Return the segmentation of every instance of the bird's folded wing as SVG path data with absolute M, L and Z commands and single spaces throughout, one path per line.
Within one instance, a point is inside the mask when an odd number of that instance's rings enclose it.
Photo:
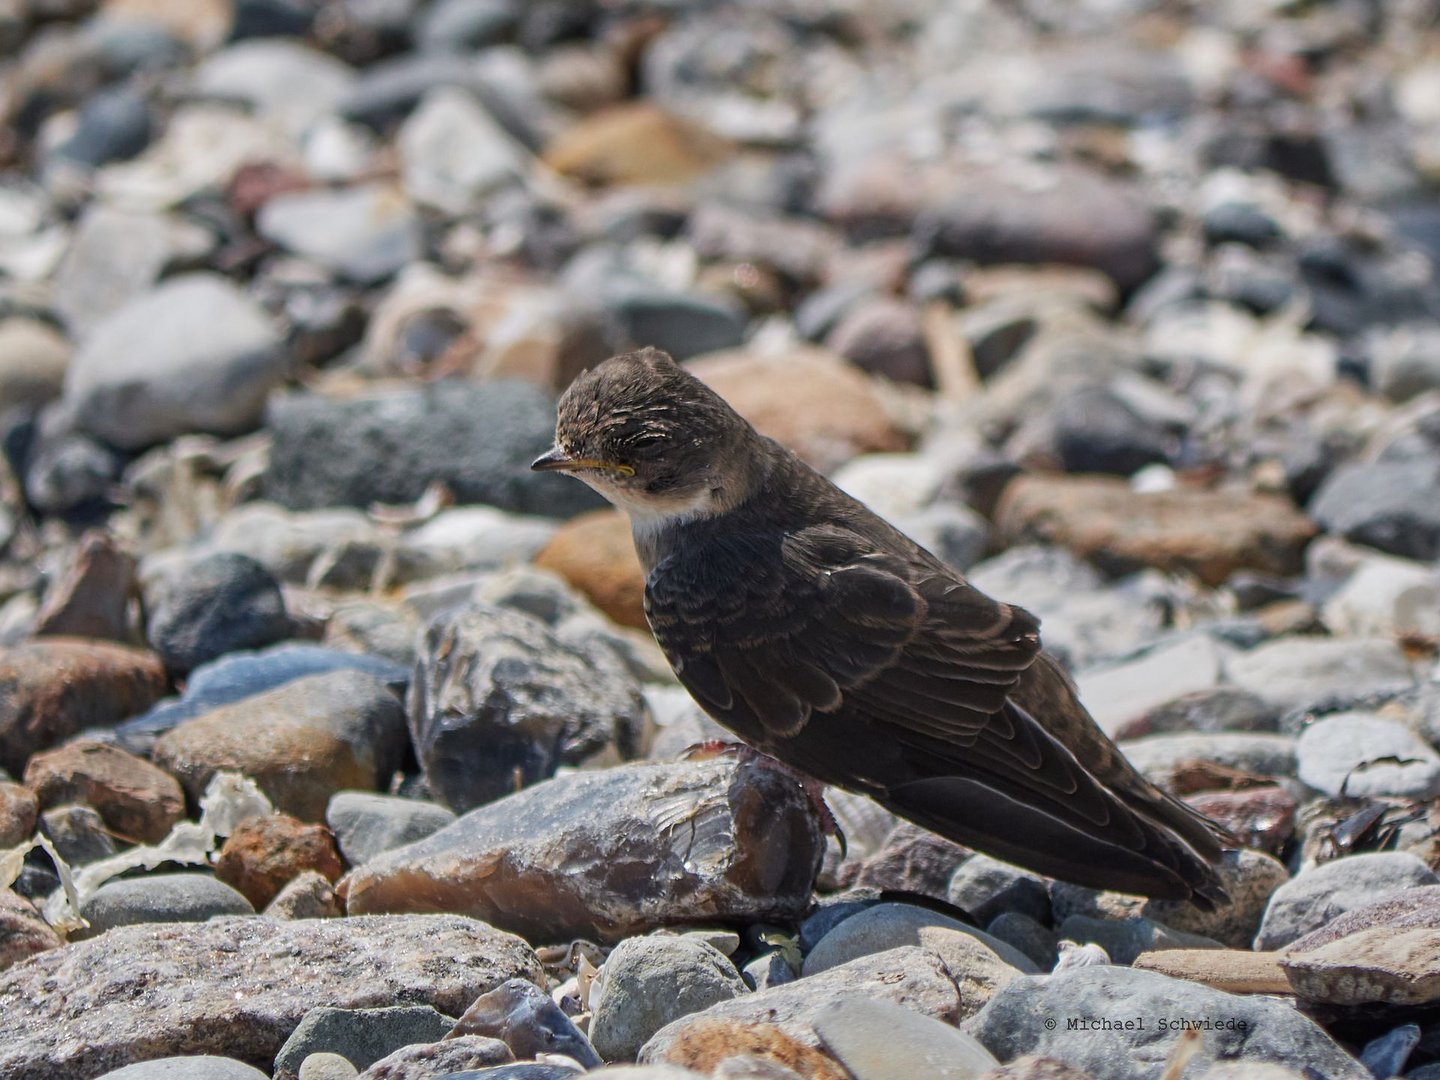
M 875 543 L 840 527 L 826 525 L 787 534 L 718 534 L 667 557 L 650 575 L 646 606 L 654 634 L 687 687 L 705 709 L 737 730 L 762 732 L 769 741 L 789 739 L 829 715 L 867 724 L 887 740 L 887 754 L 913 758 L 920 772 L 965 776 L 1007 795 L 1045 804 L 1046 810 L 1083 827 L 1115 827 L 1118 809 L 1112 797 L 1034 717 L 1010 698 L 1039 653 L 1038 622 L 1024 610 L 993 601 L 939 566 L 875 551 Z
M 718 533 L 669 555 L 650 573 L 645 607 L 657 639 L 701 704 L 721 714 L 742 707 L 775 734 L 793 734 L 815 713 L 833 713 L 862 702 L 881 720 L 947 741 L 970 743 L 1003 705 L 1039 649 L 1037 623 L 1027 612 L 992 601 L 941 568 L 876 551 L 874 542 L 838 526 L 825 525 L 793 533 Z

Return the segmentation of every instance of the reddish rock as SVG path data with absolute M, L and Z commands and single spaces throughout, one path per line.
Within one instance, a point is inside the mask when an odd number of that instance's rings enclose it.
M 72 636 L 125 642 L 130 639 L 128 611 L 130 601 L 136 594 L 135 559 L 116 545 L 114 538 L 104 531 L 93 530 L 82 537 L 73 560 L 66 572 L 48 591 L 37 618 L 35 636 Z
M 1105 273 L 1124 291 L 1147 279 L 1158 264 L 1158 232 L 1155 217 L 1142 191 L 1132 184 L 1111 179 L 1098 171 L 1069 165 L 1055 169 L 1044 184 L 1018 185 L 1004 173 L 972 170 L 950 185 L 948 201 L 917 219 L 914 235 L 917 246 L 931 254 L 989 264 L 1061 264 L 1092 267 Z
M 34 791 L 42 809 L 69 803 L 83 803 L 96 809 L 112 832 L 135 843 L 154 843 L 164 838 L 185 813 L 185 795 L 175 777 L 149 762 L 119 748 L 90 740 L 78 740 L 32 757 L 25 771 L 25 784 Z
M 39 811 L 38 801 L 34 792 L 22 785 L 7 781 L 0 781 L 0 848 L 13 847 L 27 840 L 34 834 Z
M 1022 475 L 1007 485 L 996 511 L 997 524 L 1006 541 L 1012 544 L 1035 542 L 1057 544 L 1111 572 L 1125 573 L 1146 567 L 1194 574 L 1208 585 L 1218 586 L 1237 570 L 1248 569 L 1284 576 L 1301 571 L 1303 550 L 1317 528 L 1285 498 L 1239 492 L 1181 488 L 1161 492 L 1137 493 L 1123 480 L 1096 476 Z
M 9 889 L 2 889 L 0 893 L 0 972 L 37 953 L 60 947 L 64 942 L 44 920 L 36 908 L 27 900 Z
M 710 1075 L 723 1063 L 735 1057 L 757 1058 L 789 1069 L 804 1080 L 847 1080 L 849 1073 L 819 1049 L 801 1043 L 774 1025 L 724 1019 L 698 1021 L 682 1028 L 666 1048 L 663 1057 L 654 1059 Z
M 802 347 L 778 356 L 760 356 L 741 351 L 711 353 L 685 366 L 709 385 L 762 433 L 784 444 L 817 469 L 828 472 L 859 454 L 908 450 L 912 440 L 893 416 L 877 382 L 844 360 L 824 350 Z
M 90 727 L 109 727 L 148 708 L 167 691 L 164 667 L 153 653 L 93 640 L 73 638 L 51 638 L 0 650 L 0 766 L 13 774 L 21 774 L 30 756 Z
M 266 817 L 250 819 L 241 823 L 224 843 L 215 867 L 216 877 L 244 895 L 258 911 L 269 904 L 289 882 L 305 871 L 316 871 L 331 882 L 338 880 L 343 868 L 333 835 L 324 825 L 306 824 L 285 814 L 274 814 Z
M 628 518 L 619 511 L 606 509 L 580 515 L 561 526 L 535 559 L 535 564 L 565 579 L 615 622 L 642 629 L 648 629 L 643 609 L 644 574 L 635 551 Z
M 1293 833 L 1297 804 L 1293 796 L 1279 786 L 1267 785 L 1243 790 L 1210 792 L 1189 796 L 1186 801 L 1197 810 L 1219 823 L 1236 835 L 1245 845 L 1277 855 Z
M 841 869 L 840 883 L 843 888 L 865 888 L 927 895 L 942 900 L 947 899 L 950 880 L 958 866 L 973 853 L 969 849 L 906 821 L 895 828 L 876 852 L 858 864 L 847 864 Z
M 624 184 L 664 185 L 685 183 L 708 172 L 728 158 L 732 151 L 727 141 L 689 121 L 683 120 L 647 102 L 614 107 L 585 117 L 553 139 L 545 149 L 544 162 L 559 173 L 597 185 Z

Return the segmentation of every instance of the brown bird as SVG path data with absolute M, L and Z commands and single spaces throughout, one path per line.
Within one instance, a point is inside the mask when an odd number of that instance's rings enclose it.
M 705 711 L 747 743 L 818 781 L 868 795 L 901 816 L 963 844 L 1053 877 L 1079 884 L 1212 906 L 1226 899 L 1214 866 L 1228 837 L 1216 825 L 1142 778 L 1090 717 L 1058 662 L 1041 650 L 1038 619 L 1020 608 L 990 599 L 954 571 L 746 422 L 723 399 L 656 349 L 615 356 L 577 378 L 559 402 L 555 447 L 531 467 L 571 473 L 628 513 L 646 579 L 646 618 L 677 676 Z

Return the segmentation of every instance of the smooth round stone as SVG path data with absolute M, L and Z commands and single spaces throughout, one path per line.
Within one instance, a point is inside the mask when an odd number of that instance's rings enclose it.
M 422 226 L 411 202 L 398 190 L 386 184 L 364 184 L 341 190 L 317 190 L 277 196 L 264 204 L 255 222 L 260 235 L 293 253 L 327 266 L 346 278 L 365 285 L 385 281 L 407 264 L 419 259 L 422 252 Z
M 146 757 L 158 736 L 187 720 L 234 702 L 266 692 L 298 679 L 340 671 L 358 671 L 370 674 L 394 688 L 403 688 L 409 680 L 409 669 L 404 665 L 379 657 L 304 644 L 286 644 L 254 652 L 233 653 L 196 669 L 188 678 L 183 696 L 169 699 L 115 728 L 118 743 L 131 752 Z
M 285 377 L 289 364 L 273 324 L 257 304 L 226 279 L 214 274 L 198 273 L 172 278 L 96 322 L 66 372 L 65 398 L 75 408 L 78 426 L 119 449 L 138 449 L 188 433 L 239 434 L 256 424 L 269 391 Z
M 358 1075 L 358 1070 L 348 1059 L 339 1054 L 324 1052 L 310 1054 L 302 1061 L 298 1074 L 298 1080 L 351 1080 Z
M 81 907 L 81 914 L 90 924 L 89 929 L 73 933 L 71 938 L 92 937 L 112 928 L 143 923 L 176 922 L 201 922 L 220 915 L 254 915 L 254 908 L 239 892 L 208 874 L 198 873 L 168 873 L 113 880 L 101 886 Z
M 669 1022 L 748 992 L 745 984 L 724 954 L 711 946 L 691 938 L 659 936 L 626 939 L 607 958 L 599 977 L 603 989 L 595 1008 L 590 1033 L 595 1048 L 606 1060 L 631 1060 L 648 1039 Z
M 208 1055 L 163 1058 L 134 1064 L 105 1073 L 96 1080 L 268 1080 L 268 1075 L 249 1065 L 231 1058 Z
M 1428 866 L 1414 855 L 1401 852 L 1377 852 L 1349 856 L 1303 870 L 1275 891 L 1271 898 L 1254 943 L 1256 950 L 1277 950 L 1351 910 L 1361 907 L 1399 890 L 1438 884 L 1440 880 Z
M 276 1055 L 274 1064 L 277 1072 L 297 1071 L 309 1057 L 322 1052 L 343 1055 L 346 1060 L 366 1068 L 403 1047 L 438 1042 L 454 1027 L 453 1018 L 446 1017 L 428 1004 L 361 1009 L 318 1007 L 307 1012 Z
M 348 864 L 358 866 L 385 852 L 425 837 L 456 820 L 456 815 L 448 809 L 433 803 L 361 791 L 343 791 L 333 796 L 326 811 L 326 822 L 335 833 L 337 842 Z
M 246 556 L 232 553 L 217 553 L 183 565 L 144 591 L 149 614 L 146 631 L 149 642 L 172 672 L 184 673 L 234 651 L 271 645 L 292 636 L 293 629 L 278 583 L 261 564 Z
M 1352 712 L 1328 715 L 1302 730 L 1296 744 L 1297 776 L 1308 785 L 1332 796 L 1348 795 L 1353 798 L 1387 796 L 1426 801 L 1440 794 L 1440 755 L 1403 723 L 1367 713 Z
M 1012 946 L 976 928 L 923 908 L 899 903 L 882 903 L 851 916 L 820 939 L 806 957 L 803 974 L 810 976 L 863 956 L 905 946 L 926 945 L 927 930 L 954 931 L 971 936 L 990 948 L 1000 960 L 1024 973 L 1035 973 L 1039 970 L 1031 959 Z
M 812 1023 L 822 1042 L 857 1080 L 912 1080 L 921 1076 L 931 1080 L 972 1080 L 998 1067 L 999 1063 L 975 1038 L 949 1025 L 890 1002 L 876 1001 L 856 996 L 835 1001 L 821 1010 Z

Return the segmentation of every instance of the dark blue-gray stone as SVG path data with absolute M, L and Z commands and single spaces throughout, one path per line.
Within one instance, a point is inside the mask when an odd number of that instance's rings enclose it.
M 486 503 L 514 512 L 566 517 L 600 505 L 599 495 L 567 478 L 530 472 L 530 462 L 553 445 L 555 404 L 543 391 L 528 383 L 504 380 L 482 384 L 448 381 L 343 401 L 306 393 L 273 400 L 265 423 L 274 438 L 264 482 L 265 497 L 292 509 L 413 503 L 434 482 L 444 483 L 459 503 Z
M 297 679 L 340 670 L 356 670 L 371 674 L 400 691 L 409 683 L 410 671 L 406 666 L 379 657 L 304 644 L 286 644 L 259 651 L 232 654 L 197 668 L 190 675 L 183 696 L 164 700 L 148 711 L 119 725 L 108 738 L 132 753 L 147 756 L 156 739 L 182 722 L 220 707 L 267 691 Z

